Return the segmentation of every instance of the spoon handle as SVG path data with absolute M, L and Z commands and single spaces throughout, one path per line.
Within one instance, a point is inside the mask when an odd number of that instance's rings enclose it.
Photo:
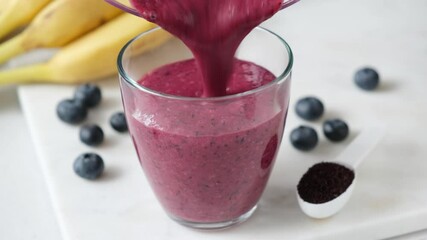
M 355 170 L 358 166 L 365 158 L 377 145 L 385 134 L 385 126 L 378 124 L 373 124 L 362 131 L 350 145 L 339 155 L 335 158 L 333 162 L 341 163 L 347 166 L 351 166 Z

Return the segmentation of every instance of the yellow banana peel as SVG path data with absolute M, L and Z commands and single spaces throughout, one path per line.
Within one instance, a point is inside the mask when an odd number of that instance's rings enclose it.
M 7 84 L 46 82 L 66 84 L 79 83 L 99 79 L 117 73 L 116 61 L 118 54 L 121 49 L 130 39 L 143 32 L 154 28 L 156 25 L 142 19 L 129 14 L 123 14 L 65 47 L 56 54 L 51 60 L 46 63 L 38 64 L 16 69 L 12 69 L 0 72 L 0 85 Z M 143 52 L 148 51 L 164 43 L 170 38 L 170 34 L 162 30 L 152 35 L 150 39 L 146 38 L 146 43 L 142 45 L 140 51 Z
M 0 15 L 0 39 L 6 36 L 12 32 L 20 27 L 27 25 L 36 15 L 40 11 L 52 0 L 2 0 L 2 6 L 5 8 L 2 8 L 2 12 Z
M 10 0 L 0 0 L 0 15 L 2 14 L 7 7 L 10 2 Z
M 38 48 L 50 48 L 61 47 L 92 30 L 104 23 L 119 15 L 122 11 L 110 5 L 102 0 L 56 0 L 47 5 L 35 18 L 32 22 L 23 32 L 0 45 L 0 64 L 15 56 L 30 50 Z

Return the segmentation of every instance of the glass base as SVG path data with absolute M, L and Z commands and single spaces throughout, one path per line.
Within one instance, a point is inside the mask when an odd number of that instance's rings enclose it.
M 180 224 L 184 226 L 196 229 L 203 230 L 218 230 L 227 228 L 244 222 L 250 218 L 253 214 L 257 208 L 256 204 L 254 207 L 247 212 L 240 216 L 234 219 L 222 222 L 204 223 L 187 221 L 176 217 L 170 216 L 171 218 Z

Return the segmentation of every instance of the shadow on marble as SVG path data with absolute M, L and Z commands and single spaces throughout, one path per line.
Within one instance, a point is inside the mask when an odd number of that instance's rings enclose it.
M 377 90 L 375 91 L 382 92 L 389 92 L 395 90 L 397 87 L 398 86 L 397 81 L 390 79 L 382 79 Z
M 3 113 L 10 110 L 19 108 L 19 103 L 16 88 L 15 86 L 3 86 L 5 87 L 0 87 L 0 113 Z
M 112 181 L 116 179 L 122 175 L 121 171 L 116 167 L 112 167 L 106 166 L 105 169 L 104 173 L 102 175 L 99 179 L 98 181 L 101 182 L 107 182 Z

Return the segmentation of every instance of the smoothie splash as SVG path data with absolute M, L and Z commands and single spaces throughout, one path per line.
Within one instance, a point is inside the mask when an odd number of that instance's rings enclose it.
M 226 90 L 231 75 L 233 71 L 234 61 L 234 55 L 240 43 L 248 33 L 262 22 L 274 15 L 281 8 L 282 0 L 170 0 L 162 1 L 156 0 L 131 0 L 131 2 L 142 15 L 146 19 L 157 24 L 183 41 L 189 48 L 192 52 L 197 62 L 203 82 L 203 90 L 202 97 L 207 97 L 222 96 L 226 95 Z

